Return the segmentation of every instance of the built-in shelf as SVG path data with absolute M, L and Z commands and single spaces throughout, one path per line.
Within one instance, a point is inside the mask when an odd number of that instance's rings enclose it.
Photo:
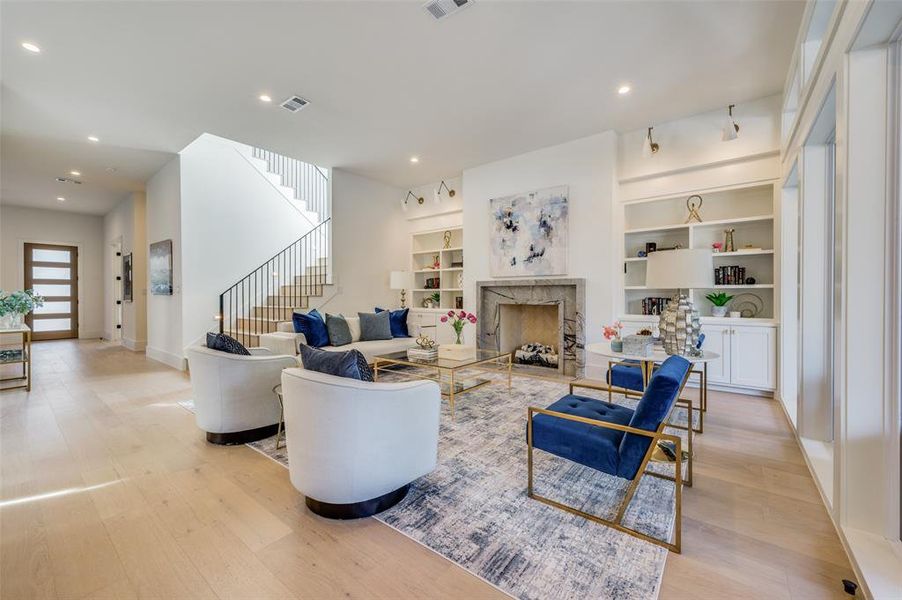
M 460 226 L 414 233 L 411 236 L 411 270 L 413 277 L 411 307 L 422 310 L 424 301 L 437 293 L 441 301 L 433 308 L 446 310 L 454 308 L 456 296 L 463 296 L 461 287 L 446 287 L 460 284 L 459 278 L 464 271 L 464 267 L 450 265 L 463 262 L 463 229 Z M 438 279 L 438 288 L 425 288 L 427 280 Z M 435 262 L 439 268 L 432 268 Z M 450 240 L 446 238 L 446 234 L 450 234 Z M 443 247 L 448 242 L 450 247 Z
M 638 200 L 624 204 L 622 244 L 623 257 L 623 312 L 632 315 L 640 313 L 645 299 L 669 296 L 676 290 L 646 286 L 647 256 L 638 256 L 650 244 L 655 244 L 659 250 L 670 248 L 712 249 L 715 243 L 724 243 L 725 230 L 733 229 L 733 243 L 738 250 L 711 254 L 714 268 L 734 266 L 744 269 L 745 275 L 760 282 L 775 282 L 774 183 L 757 183 L 745 186 L 740 185 L 713 191 L 699 191 L 704 200 L 700 211 L 703 221 L 686 223 L 687 212 L 686 201 L 692 191 L 677 195 Z M 775 285 L 771 283 L 748 285 L 738 283 L 687 290 L 697 307 L 706 308 L 705 294 L 716 290 L 744 296 L 737 301 L 741 304 L 755 303 L 764 319 L 775 315 Z

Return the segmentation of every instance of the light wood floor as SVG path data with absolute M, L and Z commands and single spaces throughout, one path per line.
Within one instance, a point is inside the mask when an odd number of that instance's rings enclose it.
M 460 568 L 373 519 L 332 523 L 309 514 L 282 466 L 245 447 L 208 446 L 190 414 L 175 403 L 192 395 L 185 375 L 116 346 L 94 342 L 59 341 L 34 344 L 36 386 L 30 395 L 20 391 L 0 393 L 0 476 L 0 593 L 3 599 L 50 598 L 491 598 L 503 595 Z M 705 434 L 697 438 L 696 485 L 684 493 L 683 555 L 669 555 L 660 598 L 842 598 L 840 579 L 852 577 L 849 565 L 779 408 L 770 400 L 712 393 Z

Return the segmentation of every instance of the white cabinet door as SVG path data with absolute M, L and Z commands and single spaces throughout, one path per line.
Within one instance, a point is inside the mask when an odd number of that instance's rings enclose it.
M 412 309 L 408 315 L 408 330 L 410 335 L 418 336 L 424 334 L 434 339 L 436 338 L 436 317 L 435 313 L 419 310 Z
M 730 361 L 731 383 L 738 386 L 745 386 L 766 389 L 776 389 L 776 328 L 768 327 L 732 326 L 730 336 L 731 342 Z
M 722 383 L 727 384 L 731 383 L 730 371 L 731 363 L 730 326 L 705 324 L 701 328 L 701 332 L 705 334 L 703 349 L 719 354 L 720 358 L 708 363 L 707 370 L 709 383 Z

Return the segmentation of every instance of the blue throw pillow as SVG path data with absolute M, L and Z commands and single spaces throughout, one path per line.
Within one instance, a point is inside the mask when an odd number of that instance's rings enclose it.
M 408 329 L 407 320 L 409 308 L 405 308 L 398 310 L 389 312 L 390 318 L 390 325 L 391 333 L 393 338 L 401 338 L 410 337 Z M 379 313 L 385 311 L 385 309 L 376 307 L 374 312 Z
M 250 352 L 237 340 L 225 334 L 221 334 L 207 333 L 206 338 L 206 346 L 210 349 L 232 354 L 249 356 Z
M 328 332 L 325 321 L 318 311 L 314 309 L 306 314 L 295 312 L 292 316 L 295 332 L 304 334 L 308 345 L 319 348 L 330 344 Z
M 373 374 L 362 353 L 355 349 L 344 352 L 329 351 L 321 350 L 302 344 L 300 348 L 301 359 L 305 369 L 332 375 L 365 381 L 374 381 Z

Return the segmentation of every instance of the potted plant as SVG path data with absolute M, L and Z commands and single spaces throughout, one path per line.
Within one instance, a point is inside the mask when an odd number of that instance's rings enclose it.
M 616 321 L 612 324 L 603 326 L 603 334 L 606 339 L 611 341 L 611 349 L 615 352 L 622 352 L 623 344 L 621 334 L 623 327 L 622 323 L 620 321 Z
M 712 315 L 716 317 L 722 317 L 726 316 L 729 302 L 735 297 L 724 292 L 719 292 L 715 293 L 713 292 L 706 295 L 706 298 L 714 305 L 712 308 Z
M 45 300 L 39 295 L 35 294 L 33 290 L 29 289 L 30 290 L 18 291 L 6 294 L 0 291 L 0 328 L 9 329 L 14 329 L 22 326 L 24 316 L 33 311 L 34 308 L 43 306 Z

